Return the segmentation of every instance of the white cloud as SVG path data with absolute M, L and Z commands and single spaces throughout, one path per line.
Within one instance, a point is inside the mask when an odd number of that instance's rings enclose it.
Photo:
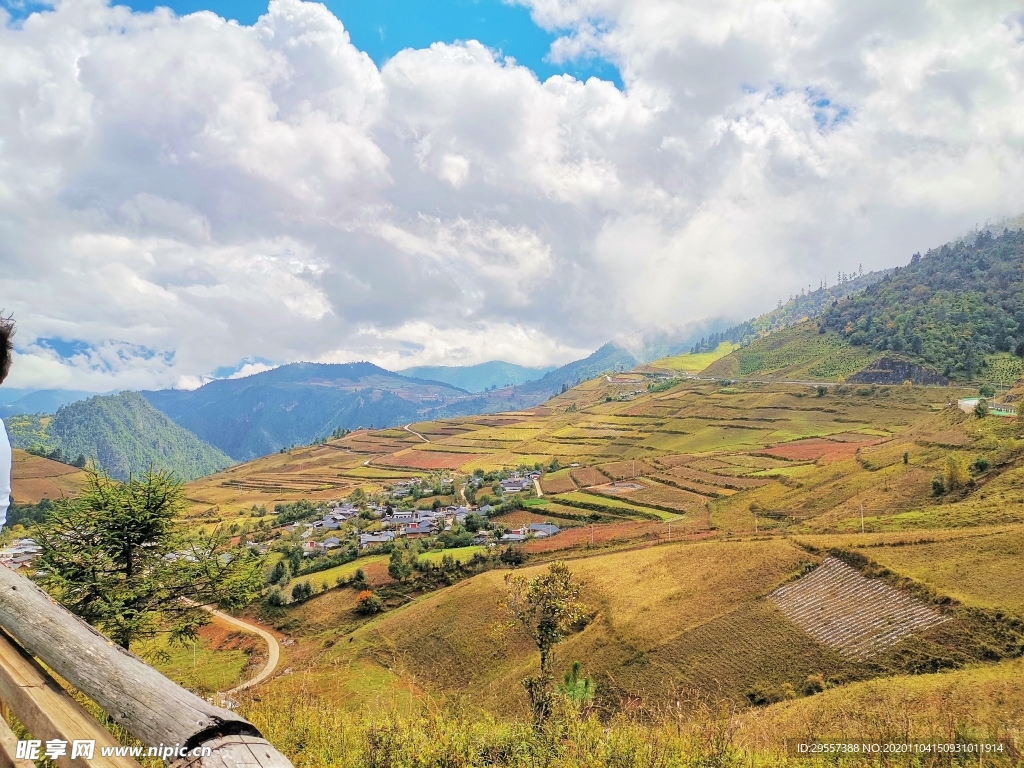
M 537 331 L 514 324 L 485 323 L 439 327 L 424 322 L 414 321 L 388 330 L 366 327 L 359 330 L 357 337 L 358 347 L 334 350 L 322 356 L 317 362 L 346 362 L 358 359 L 366 359 L 388 369 L 394 370 L 423 365 L 472 365 L 498 359 L 522 365 L 540 367 L 555 359 L 576 359 L 590 353 L 590 349 L 569 347 Z
M 324 6 L 299 0 L 274 0 L 257 24 L 247 28 L 205 12 L 179 18 L 164 10 L 140 14 L 96 0 L 66 0 L 0 33 L 0 303 L 18 317 L 20 350 L 10 385 L 105 390 L 121 387 L 198 386 L 219 368 L 250 370 L 295 360 L 369 359 L 389 366 L 507 359 L 529 364 L 563 363 L 615 336 L 646 326 L 674 327 L 707 315 L 745 318 L 838 270 L 892 266 L 983 221 L 1024 211 L 1024 19 L 1016 2 L 929 2 L 840 4 L 837 0 L 525 0 L 538 23 L 560 32 L 551 59 L 599 55 L 619 65 L 626 88 L 559 75 L 541 83 L 531 71 L 475 42 L 402 51 L 379 70 Z M 58 356 L 48 338 L 77 342 L 77 354 Z

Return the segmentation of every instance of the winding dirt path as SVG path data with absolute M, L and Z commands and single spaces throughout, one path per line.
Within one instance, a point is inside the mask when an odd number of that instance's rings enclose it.
M 271 676 L 280 662 L 280 646 L 277 640 L 272 634 L 260 627 L 241 620 L 210 607 L 205 608 L 219 621 L 246 632 L 256 634 L 266 641 L 269 648 L 268 659 L 262 670 L 257 675 L 241 684 L 222 693 L 226 696 L 242 691 L 259 684 Z
M 411 429 L 411 423 L 404 426 L 403 429 L 418 437 L 426 443 L 432 442 L 426 437 L 422 434 Z

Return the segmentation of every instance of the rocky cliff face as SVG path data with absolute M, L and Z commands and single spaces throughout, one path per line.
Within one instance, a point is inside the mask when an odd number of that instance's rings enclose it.
M 848 378 L 848 383 L 898 385 L 910 380 L 914 385 L 948 385 L 950 380 L 931 369 L 902 359 L 882 357 L 873 361 L 870 365 Z

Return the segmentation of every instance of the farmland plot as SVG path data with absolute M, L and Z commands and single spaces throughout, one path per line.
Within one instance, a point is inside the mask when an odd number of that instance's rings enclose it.
M 731 477 L 684 466 L 672 469 L 668 474 L 673 477 L 694 482 L 738 491 L 761 486 L 766 484 L 770 481 L 760 479 L 743 477 Z
M 386 466 L 428 470 L 449 469 L 455 469 L 472 461 L 484 458 L 483 454 L 452 453 L 435 450 L 413 450 L 408 452 L 389 456 L 379 459 L 376 463 Z
M 586 487 L 601 485 L 608 483 L 609 478 L 597 469 L 592 467 L 572 468 L 570 475 L 575 483 L 581 488 Z
M 543 476 L 541 480 L 541 486 L 544 493 L 553 494 L 569 492 L 576 490 L 576 486 L 571 477 L 568 470 L 564 470 L 553 473 L 548 473 Z
M 866 659 L 883 652 L 908 636 L 945 622 L 948 618 L 916 599 L 876 579 L 869 579 L 838 559 L 830 557 L 811 573 L 772 592 L 770 598 L 790 620 L 820 642 L 854 659 Z
M 662 484 L 707 497 L 714 498 L 731 495 L 736 491 L 717 485 L 710 485 L 671 475 L 652 475 L 650 479 L 654 480 Z
M 674 510 L 681 512 L 692 512 L 704 509 L 709 500 L 708 496 L 682 489 L 656 483 L 651 483 L 648 487 L 634 493 L 629 494 L 628 499 L 639 503 L 643 503 Z
M 601 465 L 600 471 L 614 480 L 621 480 L 641 476 L 655 472 L 653 467 L 643 461 L 622 461 Z
M 878 441 L 869 439 L 860 443 L 848 441 L 839 442 L 825 439 L 812 438 L 782 444 L 762 452 L 767 455 L 780 457 L 786 459 L 802 461 L 811 461 L 820 460 L 826 463 L 852 458 L 856 455 L 857 450 L 863 445 L 872 444 Z

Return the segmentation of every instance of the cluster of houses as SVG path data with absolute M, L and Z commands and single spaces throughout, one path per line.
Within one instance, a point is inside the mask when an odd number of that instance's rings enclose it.
M 550 523 L 532 523 L 516 529 L 510 530 L 501 537 L 500 541 L 509 543 L 522 542 L 529 538 L 545 538 L 557 534 L 560 530 L 558 526 Z
M 383 516 L 380 521 L 383 530 L 376 533 L 360 533 L 360 549 L 393 541 L 399 537 L 412 539 L 429 537 L 444 530 L 449 530 L 455 525 L 464 525 L 468 516 L 473 511 L 464 506 L 450 506 L 436 509 L 414 510 L 397 510 Z
M 534 480 L 541 478 L 541 474 L 538 470 L 525 473 L 513 472 L 509 478 L 500 481 L 503 493 L 515 493 L 527 490 L 533 487 Z
M 389 506 L 371 504 L 365 509 L 380 522 L 381 530 L 359 533 L 359 548 L 364 549 L 393 542 L 398 538 L 414 539 L 431 537 L 456 526 L 465 526 L 467 517 L 474 511 L 465 506 L 450 506 L 433 509 L 393 509 Z M 347 523 L 360 516 L 361 509 L 350 502 L 333 507 L 322 515 L 322 519 L 311 522 L 297 522 L 285 527 L 285 532 L 300 532 L 303 539 L 302 548 L 307 555 L 320 554 L 342 546 L 343 540 L 338 536 L 331 535 L 321 539 L 322 534 L 339 530 Z M 535 523 L 504 533 L 499 540 L 506 543 L 522 542 L 529 538 L 542 538 L 558 533 L 559 529 L 556 525 Z M 503 493 L 516 493 L 531 489 L 535 481 L 541 477 L 540 471 L 517 472 L 500 481 Z M 422 481 L 415 479 L 393 483 L 391 494 L 393 498 L 401 498 Z M 494 536 L 491 531 L 481 530 L 474 535 L 474 543 L 483 544 L 492 541 Z M 484 518 L 495 510 L 491 505 L 484 505 L 475 512 Z M 473 478 L 470 482 L 478 486 L 484 481 L 480 478 Z
M 0 564 L 14 570 L 30 567 L 41 551 L 41 547 L 30 538 L 14 539 L 10 545 L 0 550 Z

